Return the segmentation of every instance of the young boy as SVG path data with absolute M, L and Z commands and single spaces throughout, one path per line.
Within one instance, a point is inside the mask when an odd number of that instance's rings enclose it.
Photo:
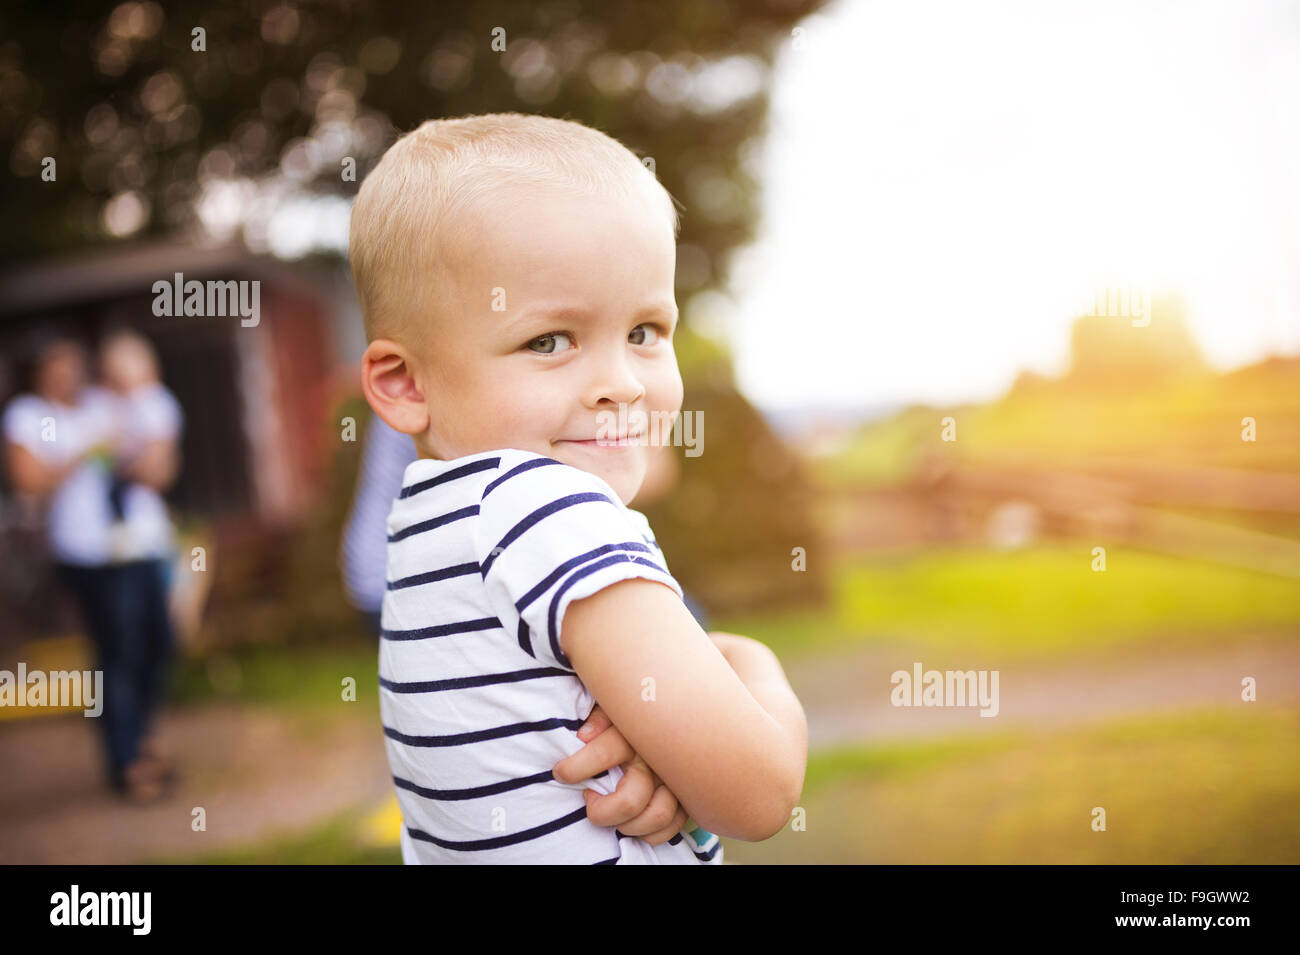
M 120 327 L 106 336 L 100 347 L 101 384 L 116 398 L 117 456 L 120 463 L 116 469 L 111 460 L 105 462 L 109 478 L 109 499 L 112 522 L 110 536 L 115 553 L 122 559 L 136 559 L 141 542 L 133 538 L 125 517 L 128 495 L 135 495 L 136 525 L 147 525 L 150 537 L 164 541 L 166 547 L 171 547 L 171 523 L 161 497 L 147 485 L 134 484 L 132 475 L 147 474 L 156 482 L 169 483 L 179 466 L 175 448 L 181 430 L 183 414 L 177 400 L 161 381 L 153 346 L 142 334 Z
M 388 588 L 382 608 L 380 700 L 387 750 L 403 816 L 402 853 L 407 863 L 720 864 L 717 835 L 757 842 L 783 829 L 801 792 L 806 760 L 805 717 L 771 650 L 748 638 L 703 632 L 689 612 L 644 516 L 628 508 L 665 433 L 682 402 L 682 383 L 673 351 L 676 214 L 671 197 L 629 150 L 605 135 L 575 122 L 510 113 L 427 122 L 392 146 L 362 185 L 353 208 L 349 251 L 369 341 L 363 360 L 363 392 L 380 419 L 413 438 L 418 452 L 388 518 Z M 589 717 L 600 733 L 588 747 L 576 732 Z

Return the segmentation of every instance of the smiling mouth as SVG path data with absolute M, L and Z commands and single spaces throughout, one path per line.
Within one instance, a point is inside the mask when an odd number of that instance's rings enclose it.
M 635 446 L 641 443 L 644 432 L 630 434 L 618 439 L 604 438 L 580 439 L 563 439 L 556 443 L 566 443 L 595 448 L 614 448 Z

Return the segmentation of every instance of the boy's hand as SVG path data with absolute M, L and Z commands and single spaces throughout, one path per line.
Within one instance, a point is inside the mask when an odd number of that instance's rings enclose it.
M 578 735 L 587 745 L 581 750 L 556 764 L 553 773 L 557 780 L 567 783 L 579 782 L 616 766 L 622 766 L 624 774 L 614 793 L 599 796 L 592 790 L 584 791 L 589 819 L 600 827 L 617 827 L 624 835 L 638 836 L 652 845 L 658 845 L 668 841 L 682 829 L 689 817 L 676 797 L 632 748 L 597 704 Z

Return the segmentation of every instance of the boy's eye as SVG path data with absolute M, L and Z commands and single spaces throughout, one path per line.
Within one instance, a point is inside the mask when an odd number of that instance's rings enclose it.
M 539 354 L 549 354 L 567 349 L 557 347 L 556 342 L 560 338 L 569 341 L 571 347 L 572 339 L 567 333 L 550 333 L 534 339 L 529 342 L 527 348 Z
M 634 344 L 643 344 L 654 345 L 659 339 L 659 333 L 658 329 L 650 325 L 638 325 L 629 335 L 629 340 Z M 646 340 L 646 333 L 650 334 L 650 339 Z M 638 333 L 642 333 L 639 341 L 637 337 Z

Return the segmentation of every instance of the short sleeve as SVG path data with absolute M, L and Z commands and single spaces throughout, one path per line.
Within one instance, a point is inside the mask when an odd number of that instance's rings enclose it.
M 475 546 L 484 586 L 503 626 L 515 632 L 522 650 L 543 664 L 573 670 L 560 645 L 561 628 L 567 605 L 625 579 L 641 578 L 666 584 L 681 598 L 683 590 L 669 572 L 642 516 L 629 510 L 602 478 L 552 459 L 519 451 L 503 453 L 499 475 L 487 483 L 480 501 Z
M 179 403 L 171 392 L 164 386 L 160 385 L 150 391 L 145 400 L 139 402 L 135 409 L 139 428 L 142 436 L 152 440 L 157 440 L 173 438 L 180 434 L 183 424 L 183 414 Z

